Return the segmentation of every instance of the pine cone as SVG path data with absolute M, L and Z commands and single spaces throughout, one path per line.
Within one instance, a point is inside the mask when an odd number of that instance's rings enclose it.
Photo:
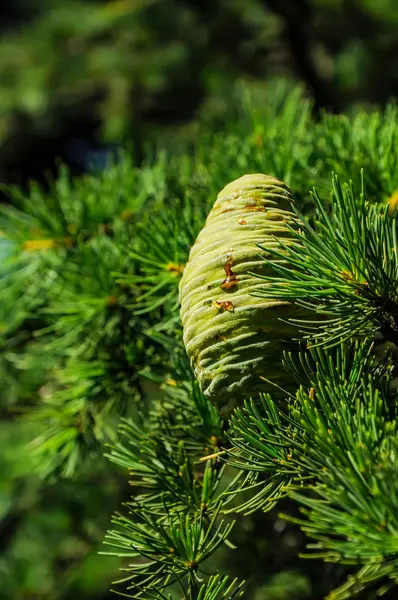
M 251 174 L 242 177 L 227 185 L 220 193 L 191 251 L 180 285 L 181 316 L 184 332 L 184 342 L 196 376 L 204 393 L 222 412 L 227 413 L 242 399 L 255 396 L 261 391 L 270 391 L 270 386 L 262 380 L 261 376 L 279 384 L 287 376 L 281 365 L 282 352 L 286 347 L 285 342 L 298 333 L 296 328 L 279 320 L 295 316 L 298 309 L 288 302 L 253 296 L 265 282 L 252 274 L 271 275 L 274 269 L 262 259 L 272 259 L 272 255 L 266 252 L 267 248 L 278 249 L 278 238 L 290 236 L 287 226 L 294 216 L 290 209 L 293 198 L 292 192 L 284 183 L 273 177 L 261 174 Z M 261 250 L 258 243 L 266 249 Z

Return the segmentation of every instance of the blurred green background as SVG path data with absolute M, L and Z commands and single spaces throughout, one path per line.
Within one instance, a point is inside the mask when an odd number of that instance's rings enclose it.
M 67 0 L 16 0 L 1 9 L 0 74 L 0 180 L 25 186 L 29 178 L 44 180 L 48 173 L 55 172 L 60 161 L 66 162 L 76 175 L 84 172 L 91 160 L 101 165 L 107 152 L 126 145 L 138 165 L 150 149 L 171 148 L 181 140 L 194 139 L 199 122 L 213 123 L 215 133 L 228 112 L 228 100 L 237 83 L 260 89 L 277 76 L 301 83 L 314 103 L 315 115 L 324 110 L 338 113 L 353 106 L 383 105 L 398 95 L 398 3 L 394 0 L 116 0 L 111 2 Z M 76 480 L 42 483 L 33 473 L 28 446 L 22 443 L 30 438 L 26 426 L 7 412 L 0 414 L 0 599 L 5 600 L 104 600 L 115 596 L 107 592 L 119 566 L 117 559 L 96 555 L 112 513 L 128 495 L 127 477 L 105 461 L 82 472 Z M 342 577 L 338 567 L 297 560 L 297 553 L 305 548 L 303 534 L 270 515 L 242 520 L 236 531 L 251 542 L 233 555 L 227 571 L 242 578 L 250 577 L 252 600 L 320 600 Z
M 203 114 L 215 114 L 223 110 L 231 85 L 238 80 L 262 82 L 276 75 L 303 82 L 315 102 L 315 110 L 342 111 L 354 102 L 383 104 L 398 93 L 398 8 L 395 0 L 117 0 L 111 2 L 88 0 L 16 0 L 1 10 L 0 75 L 0 178 L 23 181 L 28 177 L 42 177 L 44 169 L 52 169 L 57 158 L 65 159 L 77 171 L 83 168 L 87 154 L 110 144 L 128 143 L 139 161 L 149 139 L 158 141 L 160 130 L 167 134 Z

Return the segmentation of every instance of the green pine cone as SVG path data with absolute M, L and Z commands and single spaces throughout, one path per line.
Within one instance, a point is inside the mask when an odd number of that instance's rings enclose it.
M 262 260 L 261 255 L 271 259 L 271 255 L 259 249 L 257 244 L 270 248 L 277 248 L 278 244 L 274 237 L 289 237 L 289 231 L 286 225 L 293 217 L 290 207 L 293 200 L 292 193 L 284 183 L 273 177 L 260 174 L 250 174 L 233 181 L 220 192 L 203 228 L 193 246 L 181 280 L 179 289 L 185 346 L 196 376 L 205 395 L 226 415 L 241 399 L 255 396 L 261 391 L 270 391 L 269 385 L 262 380 L 261 376 L 283 385 L 286 374 L 281 365 L 282 352 L 286 341 L 297 335 L 297 329 L 279 320 L 292 317 L 298 309 L 286 301 L 270 300 L 252 296 L 264 282 L 251 274 L 272 274 L 272 269 Z

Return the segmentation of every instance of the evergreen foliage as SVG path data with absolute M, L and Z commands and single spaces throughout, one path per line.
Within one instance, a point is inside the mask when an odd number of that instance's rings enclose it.
M 312 332 L 311 337 L 323 344 L 330 345 L 353 336 L 381 333 L 390 341 L 397 341 L 397 265 L 398 255 L 396 219 L 388 215 L 390 207 L 369 206 L 365 199 L 364 185 L 359 199 L 355 194 L 352 184 L 343 191 L 338 179 L 334 176 L 333 183 L 335 198 L 331 215 L 327 214 L 318 195 L 314 196 L 319 213 L 314 229 L 301 214 L 290 229 L 294 231 L 294 243 L 290 245 L 280 240 L 281 251 L 270 250 L 269 254 L 286 259 L 287 265 L 268 261 L 278 276 L 262 277 L 270 282 L 259 293 L 271 298 L 286 298 L 324 317 L 323 323 L 318 322 L 308 326 Z
M 80 479 L 100 466 L 105 451 L 113 463 L 127 472 L 133 495 L 114 517 L 103 552 L 123 558 L 123 575 L 115 589 L 128 597 L 145 599 L 232 600 L 244 593 L 244 583 L 218 572 L 217 555 L 233 551 L 236 526 L 231 516 L 271 510 L 283 496 L 295 500 L 303 514 L 294 520 L 312 540 L 308 555 L 358 568 L 329 598 L 343 600 L 370 588 L 384 594 L 398 579 L 396 402 L 394 353 L 397 331 L 397 221 L 394 192 L 398 189 L 396 106 L 368 115 L 358 110 L 351 115 L 311 117 L 311 104 L 300 91 L 281 84 L 268 99 L 238 89 L 230 110 L 218 127 L 212 116 L 193 126 L 197 142 L 175 143 L 171 154 L 160 153 L 138 168 L 122 153 L 103 170 L 73 180 L 63 168 L 47 191 L 33 184 L 27 194 L 9 188 L 10 204 L 1 208 L 0 230 L 8 245 L 0 279 L 1 348 L 0 369 L 4 381 L 0 396 L 2 418 L 30 425 L 32 457 L 45 484 Z M 281 402 L 270 395 L 244 402 L 226 422 L 203 395 L 186 359 L 179 319 L 178 286 L 188 254 L 220 189 L 235 177 L 251 171 L 269 173 L 286 181 L 298 197 L 293 243 L 283 243 L 275 254 L 288 260 L 289 266 L 274 264 L 275 275 L 263 279 L 262 296 L 284 297 L 313 311 L 315 320 L 298 324 L 308 338 L 299 355 L 285 354 L 284 366 L 297 380 L 297 392 Z

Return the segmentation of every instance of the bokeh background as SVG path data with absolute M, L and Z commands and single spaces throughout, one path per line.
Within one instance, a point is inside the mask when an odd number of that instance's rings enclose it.
M 0 171 L 2 179 L 24 180 L 28 177 L 41 177 L 60 157 L 78 170 L 84 168 L 87 154 L 115 144 L 128 143 L 138 161 L 142 156 L 144 145 L 173 129 L 180 128 L 203 112 L 214 113 L 222 110 L 231 86 L 239 79 L 248 83 L 263 82 L 272 77 L 282 76 L 303 82 L 315 102 L 315 110 L 341 111 L 354 102 L 383 104 L 398 93 L 398 9 L 395 0 L 120 0 L 102 2 L 91 0 L 14 0 L 1 10 L 0 75 Z
M 398 96 L 398 5 L 396 0 L 120 0 L 111 1 L 45 0 L 14 0 L 0 10 L 1 29 L 0 52 L 0 182 L 25 186 L 32 177 L 44 183 L 63 161 L 75 175 L 83 174 L 90 164 L 105 165 L 107 155 L 122 146 L 128 149 L 137 165 L 153 150 L 170 149 L 181 140 L 194 139 L 197 122 L 219 123 L 224 120 L 236 85 L 268 94 L 269 83 L 278 78 L 301 83 L 314 104 L 314 113 L 350 111 L 353 106 L 382 106 Z M 116 597 L 109 593 L 110 582 L 117 577 L 118 559 L 97 555 L 112 513 L 129 494 L 125 474 L 105 463 L 80 471 L 77 480 L 42 483 L 34 474 L 25 440 L 26 431 L 18 427 L 16 415 L 0 413 L 0 599 L 8 600 L 103 600 Z M 232 569 L 238 577 L 251 577 L 252 600 L 320 600 L 324 591 L 339 582 L 339 568 L 297 559 L 297 552 L 304 550 L 304 537 L 272 514 L 243 520 L 237 530 L 252 542 L 234 555 Z

